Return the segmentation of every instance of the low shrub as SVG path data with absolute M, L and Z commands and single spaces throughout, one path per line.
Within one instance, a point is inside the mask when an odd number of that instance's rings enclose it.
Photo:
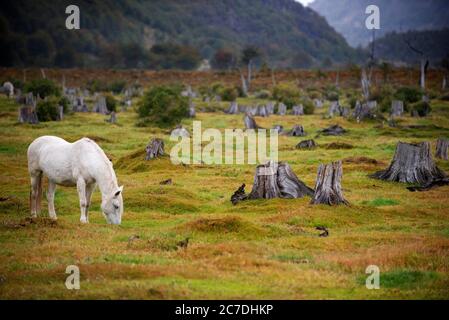
M 270 99 L 271 97 L 271 92 L 268 90 L 258 90 L 260 91 L 256 92 L 255 97 L 258 99 Z
M 113 96 L 109 94 L 105 96 L 106 102 L 106 106 L 109 112 L 116 112 L 116 109 L 117 101 L 114 96 Z
M 396 99 L 404 102 L 404 107 L 406 111 L 409 111 L 409 105 L 417 102 L 421 100 L 423 95 L 420 89 L 415 87 L 402 87 L 398 89 L 394 95 L 395 100 Z
M 59 115 L 58 100 L 58 99 L 53 97 L 45 100 L 41 100 L 37 103 L 36 110 L 37 116 L 39 121 L 42 122 L 54 121 L 58 120 Z
M 301 94 L 299 90 L 295 84 L 291 83 L 281 83 L 274 87 L 273 92 L 273 98 L 280 102 L 284 103 L 288 108 L 290 108 L 295 105 L 299 103 L 300 103 L 300 96 Z
M 161 127 L 169 127 L 178 124 L 184 118 L 188 116 L 188 98 L 181 96 L 179 89 L 165 86 L 157 86 L 159 87 L 154 87 L 145 93 L 138 107 L 137 111 L 140 119 L 137 125 L 140 126 L 149 126 L 153 125 Z
M 109 84 L 109 91 L 113 92 L 115 94 L 120 94 L 125 88 L 127 84 L 125 80 L 118 80 Z
M 221 90 L 220 95 L 222 101 L 227 101 L 231 102 L 236 100 L 239 94 L 238 90 L 236 88 L 232 88 L 228 87 Z
M 57 96 L 61 96 L 61 90 L 52 80 L 48 79 L 36 79 L 26 83 L 24 88 L 26 93 L 27 92 L 32 92 L 34 96 L 35 96 L 39 95 L 41 98 L 45 98 L 52 95 Z
M 312 100 L 308 99 L 303 99 L 302 102 L 301 102 L 304 108 L 304 114 L 309 115 L 313 114 L 315 110 L 315 106 Z
M 421 117 L 424 117 L 428 115 L 431 111 L 431 105 L 427 102 L 423 101 L 419 101 L 410 105 L 410 110 L 412 114 L 415 112 Z

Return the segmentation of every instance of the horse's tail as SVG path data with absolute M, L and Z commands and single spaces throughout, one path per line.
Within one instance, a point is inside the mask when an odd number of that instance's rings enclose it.
M 39 174 L 34 176 L 34 181 L 32 181 L 30 192 L 30 207 L 32 214 L 35 213 L 40 213 L 41 210 L 42 196 L 43 191 L 42 186 L 43 180 L 43 176 L 42 172 Z M 34 200 L 33 198 L 33 190 L 35 193 Z
M 42 198 L 43 190 L 42 186 L 43 182 L 43 174 L 41 173 L 38 177 L 37 185 L 38 189 L 37 190 L 36 207 L 38 213 L 42 212 L 41 211 Z

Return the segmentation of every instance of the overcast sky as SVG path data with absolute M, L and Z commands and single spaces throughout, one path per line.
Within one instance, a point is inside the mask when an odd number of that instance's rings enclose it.
M 315 0 L 295 0 L 299 2 L 300 2 L 304 5 L 306 5 L 314 1 Z

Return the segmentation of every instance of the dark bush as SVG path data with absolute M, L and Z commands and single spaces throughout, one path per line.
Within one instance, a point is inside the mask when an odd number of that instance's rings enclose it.
M 126 85 L 126 81 L 122 80 L 118 80 L 109 84 L 109 91 L 113 92 L 115 94 L 119 94 L 125 89 Z
M 55 96 L 59 96 L 61 95 L 61 91 L 59 87 L 51 80 L 47 79 L 36 79 L 26 83 L 26 84 L 24 88 L 26 93 L 27 92 L 32 92 L 35 97 L 39 94 L 40 97 L 43 98 L 53 95 Z
M 86 87 L 91 93 L 99 92 L 103 92 L 108 91 L 108 85 L 104 82 L 100 80 L 95 79 L 87 82 Z
M 394 96 L 395 99 L 400 100 L 404 102 L 404 107 L 406 111 L 409 111 L 409 105 L 417 102 L 421 100 L 422 98 L 422 93 L 420 89 L 419 88 L 411 87 L 400 87 L 396 92 Z
M 431 111 L 431 107 L 429 103 L 424 101 L 420 101 L 410 105 L 410 110 L 412 114 L 412 116 L 415 111 L 420 117 L 424 117 L 428 115 Z
M 64 115 L 65 114 L 70 113 L 72 111 L 70 107 L 70 102 L 68 98 L 64 96 L 63 96 L 59 99 L 58 104 L 59 105 L 63 106 Z
M 41 122 L 54 121 L 58 120 L 59 109 L 58 106 L 58 99 L 54 98 L 44 100 L 40 100 L 37 104 L 36 109 L 37 116 L 39 121 Z
M 237 98 L 239 93 L 236 88 L 228 88 L 230 87 L 222 89 L 220 95 L 222 100 L 225 101 L 235 101 Z
M 302 102 L 302 104 L 304 108 L 304 114 L 309 115 L 313 114 L 315 110 L 315 106 L 312 100 L 308 99 L 303 99 Z
M 301 94 L 299 90 L 295 84 L 291 83 L 281 83 L 274 87 L 273 92 L 273 98 L 280 102 L 284 103 L 288 108 L 292 108 L 295 105 L 300 103 L 300 96 Z
M 154 87 L 145 93 L 137 110 L 140 120 L 137 126 L 148 126 L 155 125 L 161 127 L 169 127 L 178 124 L 184 118 L 188 116 L 188 98 L 181 96 L 180 91 L 171 87 L 163 86 L 158 87 Z
M 105 96 L 106 102 L 106 106 L 109 112 L 116 112 L 116 110 L 117 100 L 111 95 L 109 94 Z

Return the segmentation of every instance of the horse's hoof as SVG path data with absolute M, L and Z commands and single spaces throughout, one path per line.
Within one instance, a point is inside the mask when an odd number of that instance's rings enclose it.
M 87 224 L 88 222 L 88 220 L 86 219 L 81 218 L 80 221 L 82 224 Z

